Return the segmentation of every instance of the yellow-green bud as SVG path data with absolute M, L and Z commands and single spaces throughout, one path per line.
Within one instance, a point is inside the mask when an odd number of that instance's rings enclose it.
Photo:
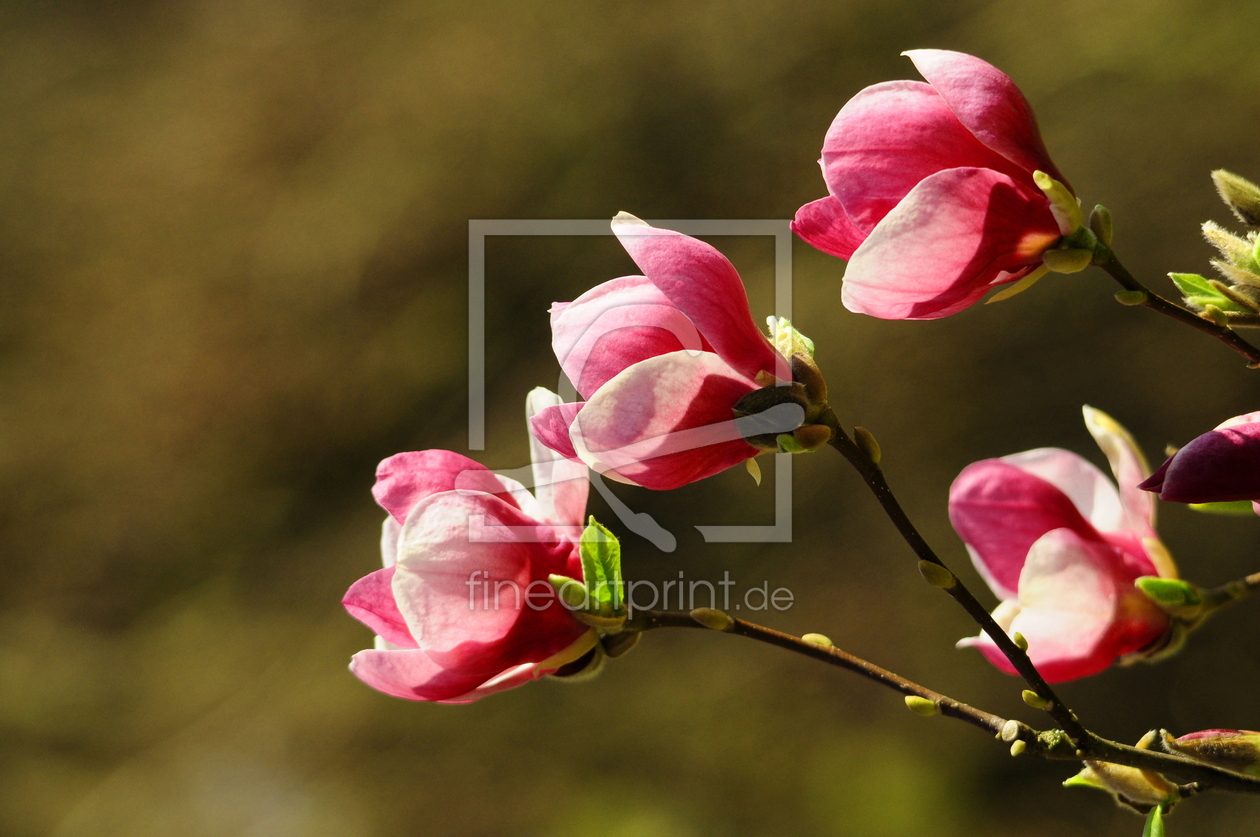
M 854 441 L 872 463 L 878 465 L 881 459 L 882 454 L 880 446 L 874 436 L 868 430 L 863 427 L 854 427 Z
M 907 695 L 904 699 L 906 705 L 911 711 L 923 716 L 932 716 L 940 713 L 940 708 L 936 702 L 916 695 Z
M 919 560 L 918 565 L 919 571 L 926 581 L 936 587 L 944 589 L 951 589 L 956 585 L 957 579 L 952 572 L 940 565 L 926 560 Z
M 1108 246 L 1112 243 L 1114 231 L 1112 215 L 1108 209 L 1101 205 L 1096 205 L 1089 217 L 1089 227 L 1101 243 Z
M 1115 299 L 1123 305 L 1130 306 L 1142 305 L 1147 301 L 1148 295 L 1145 291 L 1139 290 L 1126 290 L 1115 293 Z
M 1244 178 L 1222 169 L 1211 172 L 1212 179 L 1221 198 L 1226 204 L 1243 223 L 1252 227 L 1260 227 L 1260 187 Z
M 829 648 L 834 647 L 834 643 L 826 636 L 818 633 L 806 633 L 800 638 L 805 642 L 822 647 Z
M 1045 251 L 1042 255 L 1043 264 L 1051 271 L 1057 273 L 1070 274 L 1082 271 L 1092 263 L 1094 255 L 1092 251 L 1084 249 L 1052 249 Z
M 1032 690 L 1022 690 L 1021 696 L 1024 702 L 1029 706 L 1036 709 L 1046 709 L 1051 705 L 1052 701 L 1042 697 Z
M 692 619 L 703 626 L 717 631 L 728 632 L 734 629 L 735 623 L 734 619 L 724 612 L 713 608 L 696 608 L 689 613 Z
M 1029 645 L 1027 640 L 1021 633 L 1017 632 L 1012 637 L 1014 644 L 1022 651 L 1027 652 Z
M 1011 744 L 1010 751 L 1011 756 L 1013 757 L 1021 755 L 1026 749 L 1026 743 L 1022 740 L 1016 740 Z

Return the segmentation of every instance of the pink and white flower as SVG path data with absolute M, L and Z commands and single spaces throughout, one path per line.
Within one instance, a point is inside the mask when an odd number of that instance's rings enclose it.
M 1260 515 L 1260 411 L 1231 418 L 1210 431 L 1197 437 L 1168 458 L 1152 476 L 1141 484 L 1140 488 L 1157 493 L 1162 500 L 1186 503 L 1203 503 L 1252 501 L 1254 510 Z
M 825 137 L 820 162 L 829 196 L 800 207 L 793 224 L 794 232 L 817 249 L 848 261 L 841 297 L 847 309 L 885 319 L 932 319 L 951 315 L 975 303 L 992 288 L 1024 278 L 1042 265 L 1042 254 L 1069 231 L 1052 213 L 1050 202 L 1032 177 L 1038 170 L 1067 185 L 1047 153 L 1030 105 L 1011 79 L 984 60 L 958 52 L 928 49 L 905 52 L 928 82 L 889 81 L 863 89 L 840 110 Z
M 560 405 L 541 412 L 531 423 L 533 434 L 550 448 L 613 479 L 654 489 L 671 489 L 710 476 L 763 452 L 744 439 L 731 411 L 740 398 L 778 378 L 792 380 L 787 361 L 753 323 L 742 281 L 732 264 L 711 245 L 674 231 L 655 228 L 625 212 L 613 219 L 612 230 L 644 274 L 619 278 L 600 284 L 570 303 L 555 303 L 551 309 L 552 343 L 558 361 L 584 401 Z
M 1139 576 L 1177 577 L 1175 565 L 1154 531 L 1154 498 L 1136 487 L 1150 472 L 1142 455 L 1126 430 L 1101 411 L 1084 407 L 1086 426 L 1106 455 L 1119 486 L 1119 491 L 1095 466 L 1073 453 L 1052 447 L 974 463 L 963 470 L 950 488 L 950 519 L 969 551 L 977 568 L 1001 602 L 992 615 L 1005 631 L 1024 635 L 1032 662 L 1049 682 L 1069 680 L 1098 673 L 1117 660 L 1159 649 L 1171 626 L 1170 617 L 1133 585 Z M 1014 669 L 988 636 L 963 639 L 959 646 L 976 646 L 996 667 L 1013 674 Z
M 583 578 L 578 543 L 588 488 L 585 467 L 558 458 L 534 442 L 532 449 L 536 497 L 514 480 L 499 475 L 462 455 L 442 449 L 403 453 L 385 459 L 378 468 L 373 494 L 389 515 L 384 521 L 381 544 L 384 567 L 355 582 L 342 601 L 348 612 L 376 632 L 375 648 L 354 654 L 350 671 L 373 688 L 397 697 L 436 702 L 468 702 L 551 673 L 594 648 L 598 637 L 553 596 L 549 574 Z M 555 395 L 539 388 L 529 395 L 529 416 L 560 401 Z

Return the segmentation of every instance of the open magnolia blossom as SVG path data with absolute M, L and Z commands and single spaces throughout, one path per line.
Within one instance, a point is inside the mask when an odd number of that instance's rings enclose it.
M 753 322 L 743 284 L 733 265 L 711 245 L 677 232 L 653 227 L 625 212 L 612 220 L 612 230 L 644 275 L 626 276 L 600 284 L 569 303 L 555 303 L 551 309 L 552 345 L 561 367 L 585 401 L 562 404 L 540 412 L 530 424 L 534 435 L 550 448 L 615 480 L 659 490 L 676 488 L 724 470 L 764 451 L 747 441 L 731 410 L 744 396 L 773 382 L 792 378 L 787 356 L 805 345 L 784 321 L 777 321 L 779 351 Z M 802 412 L 796 408 L 773 432 L 789 433 L 801 423 Z
M 886 319 L 933 319 L 953 314 L 975 303 L 991 288 L 1023 279 L 1034 282 L 1045 251 L 1073 229 L 1067 218 L 1056 214 L 1033 174 L 1039 171 L 1067 186 L 1043 144 L 1031 107 L 1010 78 L 981 59 L 958 52 L 928 49 L 905 52 L 928 82 L 889 81 L 863 89 L 840 110 L 825 136 L 820 163 L 829 196 L 800 207 L 792 229 L 813 247 L 848 261 L 841 297 L 848 310 Z
M 963 470 L 950 488 L 950 520 L 968 549 L 977 568 L 1001 602 L 992 616 L 1010 634 L 1020 633 L 1027 640 L 1029 657 L 1048 682 L 1064 681 L 1095 674 L 1119 659 L 1134 659 L 1159 651 L 1170 633 L 1171 618 L 1133 585 L 1139 576 L 1177 577 L 1174 563 L 1154 531 L 1154 497 L 1136 487 L 1149 473 L 1149 467 L 1127 431 L 1103 412 L 1085 406 L 1085 424 L 1108 459 L 1119 486 L 1119 491 L 1095 466 L 1070 451 L 1044 448 L 974 463 Z M 1015 670 L 989 637 L 982 635 L 960 641 L 959 646 L 976 646 L 996 667 L 1013 674 Z
M 1251 501 L 1255 512 L 1260 515 L 1260 411 L 1230 418 L 1212 430 L 1197 437 L 1166 460 L 1152 476 L 1141 484 L 1140 488 L 1157 493 L 1162 500 L 1186 503 L 1207 503 Z
M 598 637 L 554 597 L 547 577 L 552 574 L 583 578 L 578 543 L 588 487 L 585 467 L 558 458 L 536 443 L 531 446 L 536 497 L 514 480 L 499 475 L 458 453 L 442 450 L 401 453 L 382 461 L 372 494 L 387 512 L 381 540 L 384 567 L 355 582 L 342 601 L 348 612 L 376 632 L 375 648 L 354 654 L 350 670 L 371 687 L 396 697 L 437 702 L 468 702 L 553 672 L 593 650 Z M 558 403 L 558 396 L 538 388 L 528 396 L 528 415 Z

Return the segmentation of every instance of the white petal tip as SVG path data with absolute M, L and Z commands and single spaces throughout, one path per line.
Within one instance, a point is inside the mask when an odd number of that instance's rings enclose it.
M 619 225 L 624 225 L 649 226 L 646 222 L 635 216 L 624 211 L 619 211 L 616 216 L 612 219 L 612 224 L 614 229 Z

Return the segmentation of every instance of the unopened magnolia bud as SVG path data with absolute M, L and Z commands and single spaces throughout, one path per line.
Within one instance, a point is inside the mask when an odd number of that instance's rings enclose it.
M 1163 742 L 1166 749 L 1197 761 L 1252 776 L 1260 776 L 1260 732 L 1248 730 L 1213 729 L 1193 733 L 1174 739 L 1165 731 Z
M 600 641 L 606 656 L 612 660 L 627 653 L 638 644 L 643 633 L 639 631 L 626 631 L 618 634 L 603 636 Z
M 690 612 L 691 618 L 698 623 L 713 630 L 727 632 L 733 630 L 735 623 L 734 619 L 724 612 L 713 608 L 697 608 Z
M 1026 749 L 1026 743 L 1022 740 L 1016 740 L 1011 744 L 1010 751 L 1011 756 L 1014 757 L 1021 755 Z
M 548 578 L 549 582 L 556 591 L 563 604 L 570 608 L 580 609 L 585 607 L 588 603 L 588 593 L 583 583 L 566 576 L 551 573 Z
M 1226 204 L 1243 223 L 1252 227 L 1260 227 L 1260 187 L 1244 178 L 1222 169 L 1211 172 L 1212 179 L 1221 198 Z
M 1062 784 L 1066 787 L 1081 786 L 1099 789 L 1108 792 L 1119 802 L 1144 811 L 1150 807 L 1160 805 L 1171 799 L 1179 798 L 1177 787 L 1156 773 L 1104 762 L 1087 760 L 1085 769 Z
M 1110 246 L 1113 239 L 1113 219 L 1109 210 L 1103 206 L 1097 204 L 1089 216 L 1088 224 L 1090 229 L 1102 244 Z
M 1012 719 L 1005 722 L 1000 732 L 1000 737 L 1002 741 L 1009 743 L 1014 741 L 1020 737 L 1021 727 L 1018 721 Z
M 1229 264 L 1246 269 L 1255 267 L 1254 247 L 1252 243 L 1230 232 L 1214 222 L 1206 221 L 1201 228 L 1205 239 L 1215 247 Z
M 1051 705 L 1052 701 L 1042 697 L 1032 690 L 1023 690 L 1021 694 L 1022 699 L 1028 706 L 1038 709 L 1046 709 Z
M 1126 290 L 1115 293 L 1115 299 L 1123 305 L 1130 306 L 1142 305 L 1147 301 L 1148 295 L 1145 291 L 1139 290 Z
M 1069 274 L 1080 272 L 1089 267 L 1093 260 L 1094 255 L 1093 251 L 1082 249 L 1053 249 L 1045 251 L 1042 255 L 1043 262 L 1049 270 L 1056 273 Z
M 951 589 L 957 583 L 957 579 L 952 572 L 939 564 L 921 559 L 918 563 L 919 571 L 926 581 L 936 587 L 944 589 Z
M 854 441 L 872 463 L 878 465 L 881 459 L 882 452 L 879 444 L 873 435 L 868 430 L 863 427 L 854 427 Z
M 1017 632 L 1012 636 L 1012 640 L 1017 647 L 1022 651 L 1027 652 L 1029 646 L 1026 638 L 1021 633 Z
M 932 716 L 940 713 L 940 709 L 936 702 L 916 695 L 907 695 L 904 699 L 906 705 L 911 711 L 923 716 Z
M 801 636 L 802 641 L 815 645 L 828 648 L 834 647 L 833 643 L 827 636 L 817 633 L 807 633 Z

